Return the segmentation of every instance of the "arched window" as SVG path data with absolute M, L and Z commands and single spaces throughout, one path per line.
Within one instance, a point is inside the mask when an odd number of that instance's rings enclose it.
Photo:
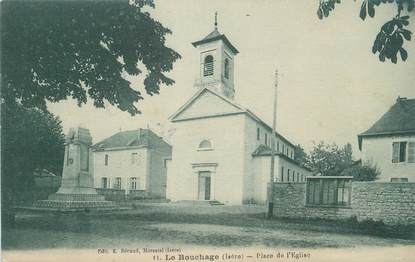
M 229 79 L 229 75 L 230 67 L 229 61 L 226 57 L 225 59 L 224 66 L 224 75 L 226 79 Z
M 214 149 L 212 147 L 212 143 L 208 140 L 204 140 L 202 141 L 201 141 L 199 145 L 198 150 L 210 150 Z
M 204 68 L 203 75 L 205 76 L 209 76 L 213 75 L 213 68 L 214 70 L 213 63 L 213 56 L 211 55 L 209 55 L 205 57 L 204 62 Z

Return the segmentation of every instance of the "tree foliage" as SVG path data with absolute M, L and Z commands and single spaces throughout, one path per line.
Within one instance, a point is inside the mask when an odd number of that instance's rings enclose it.
M 306 166 L 311 169 L 316 173 L 319 173 L 324 176 L 353 176 L 353 179 L 357 181 L 373 181 L 380 175 L 380 171 L 377 166 L 370 163 L 362 163 L 360 160 L 355 162 L 353 155 L 352 146 L 348 143 L 343 146 L 339 146 L 334 143 L 332 144 L 327 144 L 322 141 L 315 145 L 312 151 L 306 157 Z
M 294 159 L 300 166 L 308 168 L 309 167 L 308 162 L 308 156 L 303 147 L 299 144 L 294 147 Z
M 332 144 L 327 144 L 322 141 L 316 145 L 314 147 L 309 156 L 308 163 L 311 169 L 315 172 L 325 176 L 338 176 L 345 169 L 353 164 L 354 162 L 352 154 L 352 146 L 348 143 L 342 147 L 340 147 L 334 143 Z
M 28 109 L 19 104 L 10 104 L 2 104 L 2 117 L 1 121 L 2 129 L 1 139 L 2 157 L 1 171 L 2 177 L 2 193 L 10 193 L 14 196 L 21 194 L 33 186 L 33 171 L 37 169 L 46 169 L 58 175 L 61 175 L 62 170 L 64 151 L 64 136 L 62 130 L 61 122 L 59 118 L 48 112 L 36 108 Z
M 86 103 L 89 96 L 96 107 L 104 107 L 106 102 L 132 114 L 140 113 L 135 103 L 144 98 L 138 87 L 134 87 L 122 76 L 126 74 L 134 76 L 143 74 L 145 90 L 148 95 L 158 94 L 161 84 L 170 85 L 175 82 L 164 74 L 171 70 L 175 61 L 180 58 L 179 54 L 165 45 L 166 37 L 171 31 L 152 18 L 147 10 L 155 7 L 152 0 L 78 1 L 3 1 L 1 18 L 2 58 L 2 97 L 7 102 L 18 102 L 27 107 L 45 108 L 46 101 L 57 102 L 71 97 L 75 99 L 79 105 Z
M 355 164 L 345 169 L 341 174 L 343 176 L 353 176 L 353 180 L 358 181 L 374 181 L 379 176 L 381 172 L 377 166 L 369 162 L 365 163 L 362 164 L 361 161 L 357 161 Z
M 412 32 L 404 27 L 409 26 L 409 15 L 402 16 L 401 13 L 406 10 L 408 13 L 414 10 L 415 6 L 415 0 L 363 0 L 360 8 L 359 17 L 364 21 L 368 15 L 373 18 L 375 15 L 375 9 L 382 4 L 390 4 L 395 3 L 397 8 L 397 15 L 388 21 L 382 26 L 373 43 L 372 50 L 373 54 L 378 54 L 379 60 L 383 62 L 387 59 L 396 64 L 398 59 L 398 52 L 403 62 L 407 60 L 408 54 L 403 46 L 405 41 L 410 41 L 411 39 Z M 318 17 L 322 19 L 329 16 L 329 13 L 335 9 L 336 4 L 340 4 L 342 0 L 320 0 L 317 12 Z

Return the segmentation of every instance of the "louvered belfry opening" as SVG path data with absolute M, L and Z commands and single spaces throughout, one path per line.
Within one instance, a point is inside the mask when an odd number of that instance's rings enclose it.
M 213 68 L 214 70 L 213 61 L 213 56 L 211 55 L 209 55 L 205 57 L 204 62 L 204 68 L 203 75 L 205 76 L 209 76 L 213 75 Z

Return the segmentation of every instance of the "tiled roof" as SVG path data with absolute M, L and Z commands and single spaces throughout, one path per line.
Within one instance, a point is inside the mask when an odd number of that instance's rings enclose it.
M 204 38 L 201 40 L 209 40 L 216 37 L 220 36 L 222 34 L 216 29 L 210 33 Z
M 95 150 L 114 148 L 132 147 L 139 146 L 148 146 L 155 140 L 161 140 L 167 145 L 162 138 L 158 136 L 153 132 L 149 129 L 137 129 L 139 130 L 122 131 L 115 134 L 99 142 L 94 145 Z
M 225 35 L 220 33 L 216 28 L 215 30 L 210 33 L 205 37 L 203 39 L 192 43 L 192 45 L 196 47 L 197 46 L 206 43 L 218 40 L 222 40 L 231 50 L 234 54 L 240 53 L 239 52 L 234 45 L 232 45 Z
M 253 157 L 260 156 L 270 156 L 272 151 L 272 149 L 268 146 L 261 144 L 256 148 L 252 154 Z M 307 168 L 300 165 L 300 163 L 299 163 L 293 159 L 290 158 L 284 154 L 278 152 L 274 150 L 275 157 L 276 156 L 280 157 L 287 161 L 292 163 L 309 171 L 311 171 L 311 170 Z
M 387 112 L 366 131 L 358 135 L 359 149 L 361 149 L 362 145 L 362 141 L 363 137 L 374 136 L 402 135 L 407 134 L 415 134 L 415 99 L 410 99 L 402 98 L 398 98 L 396 102 Z
M 372 135 L 377 135 L 390 134 L 411 132 L 415 132 L 415 99 L 398 98 L 397 102 L 370 128 L 366 131 L 361 134 L 361 136 Z

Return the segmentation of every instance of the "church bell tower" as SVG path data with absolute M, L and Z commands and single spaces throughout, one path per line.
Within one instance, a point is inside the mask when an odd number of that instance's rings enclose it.
M 194 84 L 198 88 L 208 88 L 233 100 L 235 91 L 234 88 L 234 57 L 239 52 L 230 42 L 225 35 L 219 32 L 217 26 L 217 13 L 215 13 L 215 26 L 213 31 L 201 40 L 191 43 L 194 47 L 198 48 L 200 57 L 200 70 L 199 77 Z

